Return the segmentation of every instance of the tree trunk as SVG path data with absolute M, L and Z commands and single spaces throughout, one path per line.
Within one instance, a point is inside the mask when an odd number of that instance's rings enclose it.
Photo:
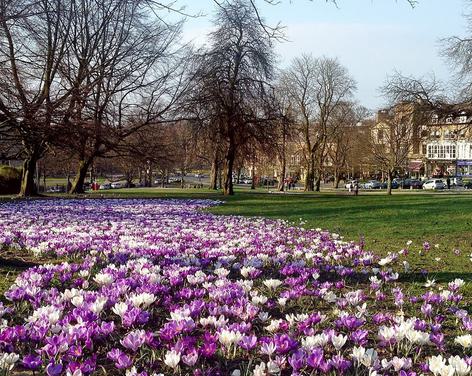
M 234 147 L 230 145 L 225 157 L 224 164 L 223 187 L 223 195 L 234 195 L 233 182 L 232 176 L 233 174 L 233 170 L 235 155 Z
M 319 170 L 316 178 L 315 186 L 315 190 L 316 192 L 320 192 L 321 178 L 321 173 Z
M 36 170 L 36 166 L 38 158 L 34 152 L 24 160 L 21 181 L 21 186 L 20 191 L 18 197 L 27 197 L 37 195 L 37 188 L 34 181 L 34 178 Z
M 392 193 L 392 179 L 393 173 L 390 171 L 388 171 L 388 176 L 387 191 L 387 195 L 391 195 Z
M 252 177 L 251 184 L 251 188 L 249 189 L 254 190 L 255 190 L 256 186 L 255 188 L 255 166 L 253 161 L 251 168 L 251 179 Z
M 312 154 L 308 162 L 307 171 L 305 178 L 305 185 L 304 190 L 307 191 L 314 191 L 314 178 L 315 164 L 314 157 Z
M 282 164 L 280 174 L 278 186 L 278 191 L 283 192 L 285 189 L 285 183 L 284 185 L 286 170 L 286 162 L 284 157 L 282 160 Z
M 217 190 L 218 188 L 217 184 L 218 176 L 218 158 L 216 150 L 215 152 L 212 161 L 211 167 L 210 178 L 210 184 L 209 188 L 213 190 Z
M 88 169 L 92 161 L 92 157 L 88 159 L 83 159 L 79 161 L 79 165 L 71 187 L 69 193 L 72 194 L 77 194 L 84 193 L 84 183 Z
M 340 173 L 336 173 L 335 176 L 335 187 L 336 189 L 339 188 L 340 181 L 341 179 L 341 175 Z

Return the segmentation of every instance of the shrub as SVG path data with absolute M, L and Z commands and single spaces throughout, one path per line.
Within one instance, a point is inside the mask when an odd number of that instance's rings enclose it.
M 21 171 L 13 167 L 2 165 L 4 166 L 0 166 L 0 194 L 16 194 L 20 191 L 21 181 Z

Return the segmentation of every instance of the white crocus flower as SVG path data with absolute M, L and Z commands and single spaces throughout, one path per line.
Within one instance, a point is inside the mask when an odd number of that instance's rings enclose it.
M 156 298 L 156 296 L 152 294 L 145 292 L 139 294 L 133 295 L 130 298 L 132 304 L 137 308 L 141 308 L 145 309 L 149 307 L 151 304 L 155 302 Z
M 425 282 L 424 287 L 428 287 L 427 288 L 435 286 L 436 282 L 434 279 L 432 280 L 427 279 L 426 284 Z
M 124 315 L 128 310 L 128 305 L 124 302 L 117 302 L 112 309 L 112 312 L 121 317 L 122 319 Z
M 270 360 L 267 364 L 267 367 L 269 374 L 274 375 L 280 374 L 281 370 L 279 366 L 274 361 Z
M 332 336 L 331 340 L 333 345 L 338 352 L 342 347 L 343 347 L 347 340 L 347 336 L 345 336 L 341 334 L 340 334 L 336 336 Z
M 234 344 L 238 343 L 241 339 L 242 335 L 239 331 L 235 331 L 224 329 L 219 333 L 219 341 L 225 346 L 229 348 L 230 347 Z
M 263 283 L 265 286 L 272 290 L 274 290 L 282 284 L 282 281 L 281 281 L 277 279 L 266 279 L 268 280 L 264 280 Z
M 352 351 L 352 357 L 357 360 L 359 361 L 364 357 L 366 350 L 364 347 L 360 346 L 358 347 L 354 347 Z
M 431 372 L 435 375 L 440 375 L 443 368 L 444 367 L 446 366 L 446 362 L 442 355 L 436 355 L 438 356 L 433 356 L 429 358 L 428 365 Z
M 255 367 L 253 372 L 253 376 L 265 376 L 266 374 L 266 364 L 263 362 L 260 363 L 260 364 Z
M 167 352 L 164 359 L 164 363 L 171 368 L 175 369 L 178 365 L 180 361 L 181 356 L 179 352 L 177 352 L 174 350 L 170 351 L 167 351 Z
M 108 285 L 114 282 L 114 277 L 111 275 L 107 273 L 97 273 L 94 278 L 94 281 L 99 285 Z
M 465 349 L 472 347 L 472 335 L 468 334 L 460 336 L 459 336 L 455 338 L 454 342 L 460 345 Z
M 361 364 L 362 364 L 367 367 L 371 367 L 378 358 L 378 354 L 377 353 L 373 348 L 370 348 L 366 350 L 364 355 L 360 360 Z
M 94 303 L 92 303 L 90 307 L 90 311 L 98 315 L 104 308 L 104 307 L 108 300 L 106 297 L 101 296 L 97 298 Z
M 471 372 L 471 368 L 464 359 L 463 360 L 460 356 L 456 355 L 457 356 L 453 356 L 449 357 L 448 362 L 455 370 L 457 376 L 463 376 L 467 375 Z
M 78 296 L 74 296 L 71 300 L 71 303 L 76 307 L 80 307 L 82 306 L 84 301 L 84 297 L 81 295 L 76 295 Z
M 281 307 L 285 307 L 287 300 L 287 298 L 278 298 L 277 303 L 278 301 L 278 303 Z

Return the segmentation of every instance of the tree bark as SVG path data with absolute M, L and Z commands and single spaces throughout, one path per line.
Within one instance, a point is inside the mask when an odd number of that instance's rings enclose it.
M 211 167 L 210 178 L 210 184 L 209 188 L 213 190 L 217 190 L 218 188 L 217 184 L 218 176 L 218 158 L 217 151 L 215 151 L 212 161 Z
M 233 182 L 233 178 L 232 180 L 234 162 L 235 156 L 235 152 L 234 147 L 230 145 L 226 154 L 224 162 L 223 188 L 223 195 L 234 195 Z
M 255 167 L 254 162 L 252 162 L 251 169 L 251 179 L 252 177 L 251 184 L 251 188 L 249 189 L 254 190 L 255 190 L 256 186 L 255 185 Z
M 285 183 L 284 185 L 286 170 L 286 160 L 284 156 L 282 159 L 281 168 L 278 186 L 278 191 L 283 192 L 285 189 Z
M 33 153 L 24 160 L 21 180 L 21 184 L 20 191 L 18 195 L 20 197 L 28 197 L 32 196 L 37 195 L 37 188 L 34 181 L 34 178 L 36 170 L 36 166 L 38 159 L 37 154 Z
M 278 191 L 283 192 L 285 188 L 285 183 L 284 185 L 286 170 L 286 136 L 285 125 L 282 131 L 282 148 L 280 156 L 279 154 L 281 164 L 281 168 L 278 186 Z
M 75 176 L 71 187 L 69 193 L 72 194 L 79 194 L 84 193 L 84 184 L 87 172 L 92 160 L 91 158 L 87 159 L 83 159 L 79 161 L 79 165 Z
M 388 177 L 387 190 L 387 195 L 391 195 L 392 193 L 392 178 L 393 174 L 389 169 L 388 173 Z
M 336 173 L 335 176 L 335 187 L 336 189 L 339 188 L 340 181 L 341 179 L 341 175 L 340 173 Z
M 311 155 L 308 161 L 307 172 L 305 178 L 305 185 L 304 190 L 307 191 L 314 191 L 314 175 L 315 166 L 314 157 L 315 156 Z
M 315 190 L 316 192 L 320 192 L 321 178 L 321 173 L 319 170 L 316 178 L 315 186 Z

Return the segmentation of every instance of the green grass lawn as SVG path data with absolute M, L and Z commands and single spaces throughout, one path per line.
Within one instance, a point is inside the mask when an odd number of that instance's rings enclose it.
M 208 198 L 224 200 L 225 204 L 209 210 L 215 214 L 255 216 L 283 219 L 299 224 L 301 220 L 307 228 L 321 228 L 341 234 L 347 240 L 359 241 L 363 238 L 367 248 L 380 253 L 391 251 L 398 251 L 405 247 L 408 240 L 413 241 L 408 259 L 414 270 L 426 269 L 433 272 L 468 273 L 472 270 L 470 255 L 472 251 L 472 195 L 467 193 L 453 194 L 420 192 L 408 193 L 396 193 L 391 196 L 375 193 L 363 193 L 356 197 L 348 195 L 343 192 L 278 194 L 261 190 L 253 192 L 243 189 L 237 191 L 235 196 L 225 197 L 220 194 L 206 190 L 152 189 L 141 188 L 104 191 L 94 193 L 108 197 L 149 197 L 172 198 Z M 418 255 L 424 241 L 431 242 L 431 250 L 425 255 Z M 454 253 L 455 249 L 460 251 L 459 256 Z M 434 247 L 439 243 L 439 248 Z
M 366 248 L 381 254 L 391 251 L 398 251 L 405 247 L 408 240 L 413 241 L 407 259 L 413 271 L 428 270 L 430 278 L 436 278 L 441 281 L 447 281 L 457 277 L 472 280 L 472 263 L 470 259 L 472 251 L 472 195 L 465 193 L 456 194 L 417 192 L 413 193 L 404 193 L 396 192 L 391 196 L 375 193 L 363 193 L 355 197 L 344 192 L 300 193 L 283 194 L 269 193 L 264 190 L 250 191 L 246 189 L 238 189 L 235 196 L 225 197 L 219 193 L 201 189 L 182 190 L 178 189 L 138 188 L 94 192 L 88 196 L 98 197 L 185 198 L 206 198 L 224 200 L 224 205 L 209 209 L 212 213 L 226 215 L 259 216 L 282 219 L 298 224 L 302 221 L 306 228 L 321 228 L 341 234 L 346 240 L 365 241 Z M 431 242 L 431 250 L 425 254 L 419 254 L 424 241 Z M 456 249 L 461 253 L 454 253 Z

